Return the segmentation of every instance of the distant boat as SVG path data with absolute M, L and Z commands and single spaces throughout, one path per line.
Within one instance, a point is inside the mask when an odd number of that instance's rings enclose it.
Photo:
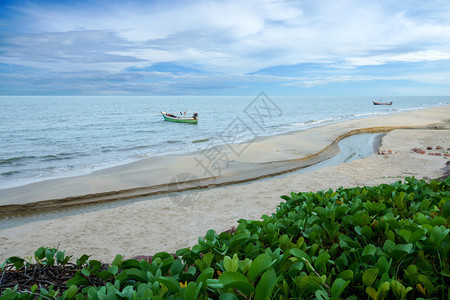
M 374 105 L 392 105 L 393 102 L 392 101 L 388 103 L 389 102 L 383 102 L 385 103 L 381 102 L 372 101 Z
M 180 117 L 176 116 L 176 115 L 161 111 L 161 113 L 165 121 L 175 122 L 182 123 L 197 124 L 198 122 L 198 114 L 196 113 L 191 117 L 185 118 L 187 117 Z

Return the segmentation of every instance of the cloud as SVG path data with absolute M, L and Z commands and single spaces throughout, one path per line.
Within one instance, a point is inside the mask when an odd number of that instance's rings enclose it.
M 406 53 L 391 55 L 387 54 L 383 55 L 378 55 L 366 57 L 360 57 L 348 58 L 347 61 L 350 65 L 355 67 L 358 66 L 377 65 L 381 65 L 386 64 L 390 62 L 412 62 L 410 63 L 418 62 L 433 61 L 446 60 L 450 60 L 450 52 L 446 53 L 441 51 L 425 50 L 427 51 L 422 51 Z
M 438 0 L 431 2 L 415 1 L 406 3 L 393 1 L 362 2 L 355 0 L 332 1 L 328 0 L 313 1 L 265 0 L 183 1 L 179 0 L 159 1 L 81 1 L 69 2 L 33 0 L 17 4 L 10 2 L 0 13 L 0 23 L 3 29 L 0 35 L 0 64 L 17 66 L 18 75 L 26 67 L 50 79 L 69 72 L 83 81 L 94 73 L 102 78 L 106 91 L 108 81 L 137 72 L 135 85 L 142 83 L 141 75 L 154 79 L 157 73 L 138 71 L 163 63 L 172 63 L 175 76 L 169 80 L 165 72 L 161 73 L 158 88 L 167 80 L 167 84 L 192 85 L 190 72 L 180 76 L 187 69 L 194 69 L 218 80 L 227 80 L 235 86 L 236 80 L 251 81 L 285 84 L 311 88 L 333 82 L 343 84 L 377 76 L 362 74 L 367 66 L 391 69 L 398 62 L 416 64 L 439 61 L 449 65 L 450 55 L 450 9 L 446 2 Z M 288 66 L 291 74 L 287 76 L 278 72 L 281 66 Z M 207 80 L 212 88 L 224 85 Z M 398 70 L 389 75 L 382 75 L 395 79 Z M 289 84 L 284 77 L 292 77 Z M 299 85 L 295 78 L 303 78 Z M 122 87 L 131 87 L 131 82 Z M 347 72 L 353 69 L 359 72 Z

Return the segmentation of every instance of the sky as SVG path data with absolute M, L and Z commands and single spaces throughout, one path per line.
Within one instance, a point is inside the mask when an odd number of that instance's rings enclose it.
M 450 96 L 450 5 L 448 0 L 381 0 L 269 0 L 263 1 L 245 0 L 164 0 L 96 0 L 59 1 L 40 0 L 20 1 L 0 0 L 0 95 L 256 95 L 262 91 L 270 95 L 341 96 Z

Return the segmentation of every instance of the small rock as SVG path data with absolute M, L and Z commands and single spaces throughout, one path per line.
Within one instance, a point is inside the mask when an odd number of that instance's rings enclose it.
M 434 153 L 428 153 L 428 155 L 432 155 L 433 157 Z
M 431 146 L 427 146 L 427 150 L 432 150 L 434 148 Z
M 435 149 L 439 149 L 437 150 L 442 149 L 443 149 L 443 146 L 439 145 L 435 147 L 437 148 Z
M 444 156 L 446 157 L 450 157 L 450 153 L 445 153 Z
M 441 156 L 441 153 L 434 153 L 435 156 Z
M 387 151 L 389 152 L 387 153 L 392 154 L 392 151 L 390 150 Z

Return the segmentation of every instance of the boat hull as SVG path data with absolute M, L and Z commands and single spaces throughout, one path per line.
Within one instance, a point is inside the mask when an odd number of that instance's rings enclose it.
M 392 102 L 387 103 L 387 102 L 384 103 L 380 102 L 372 101 L 374 105 L 392 105 Z
M 171 117 L 166 114 L 167 113 L 161 112 L 162 115 L 165 121 L 180 123 L 196 124 L 198 123 L 198 119 L 194 118 L 185 118 Z

